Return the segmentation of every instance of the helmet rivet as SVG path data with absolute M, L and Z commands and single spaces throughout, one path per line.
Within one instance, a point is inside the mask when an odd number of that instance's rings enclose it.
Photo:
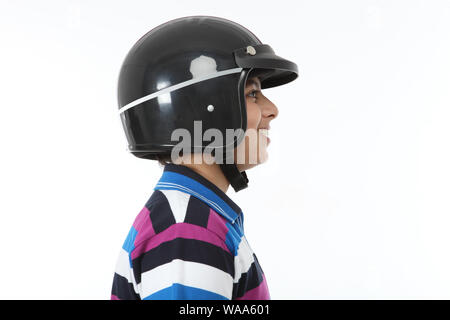
M 214 111 L 214 106 L 212 105 L 208 105 L 207 108 L 208 111 L 210 112 Z
M 256 54 L 256 51 L 254 47 L 252 46 L 247 46 L 246 51 L 247 54 L 254 55 Z

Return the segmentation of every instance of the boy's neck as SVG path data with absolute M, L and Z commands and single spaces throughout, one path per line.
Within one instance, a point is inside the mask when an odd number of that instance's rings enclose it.
M 194 156 L 189 157 L 183 157 L 176 162 L 176 163 L 187 167 L 191 169 L 205 178 L 215 185 L 225 193 L 226 193 L 230 184 L 223 173 L 219 165 L 215 163 L 209 164 L 202 160 L 201 163 L 194 163 Z M 199 160 L 201 158 L 196 158 Z M 201 157 L 201 155 L 198 156 Z

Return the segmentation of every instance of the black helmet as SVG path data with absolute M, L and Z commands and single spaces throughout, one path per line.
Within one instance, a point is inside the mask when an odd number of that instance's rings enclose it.
M 137 157 L 154 160 L 163 155 L 170 155 L 173 148 L 177 143 L 170 138 L 175 129 L 184 128 L 194 135 L 194 121 L 202 121 L 202 133 L 211 128 L 216 128 L 226 136 L 225 130 L 229 129 L 246 131 L 247 125 L 246 102 L 244 92 L 246 81 L 250 74 L 259 77 L 262 89 L 283 85 L 296 79 L 298 75 L 297 65 L 276 55 L 270 46 L 261 42 L 252 32 L 239 24 L 223 18 L 208 16 L 188 16 L 169 21 L 156 27 L 148 32 L 138 40 L 128 53 L 121 67 L 118 80 L 118 98 L 119 112 L 128 142 L 128 151 Z M 234 163 L 222 163 L 220 167 L 236 192 L 247 187 L 248 180 L 245 171 L 240 172 Z M 193 141 L 193 149 L 201 151 L 211 143 L 203 141 L 196 145 Z M 243 140 L 244 134 L 234 137 L 233 146 L 235 147 Z M 226 144 L 218 146 L 225 156 Z

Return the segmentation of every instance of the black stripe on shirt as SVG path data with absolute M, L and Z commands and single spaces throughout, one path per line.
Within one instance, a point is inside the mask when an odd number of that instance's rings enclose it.
M 140 297 L 135 291 L 132 283 L 129 283 L 127 279 L 119 274 L 115 273 L 114 275 L 112 289 L 111 294 L 116 296 L 121 300 L 141 300 Z
M 141 274 L 145 272 L 153 269 L 159 266 L 170 262 L 175 259 L 177 259 L 205 264 L 220 269 L 234 277 L 234 257 L 230 253 L 219 247 L 210 243 L 201 240 L 181 238 L 177 238 L 173 240 L 164 242 L 158 246 L 143 254 L 136 258 L 132 262 L 136 283 L 141 283 Z
M 146 206 L 150 213 L 150 217 L 155 234 L 162 232 L 170 226 L 176 223 L 176 221 L 168 201 L 164 194 L 160 190 L 155 190 L 149 200 L 147 201 Z
M 210 207 L 202 201 L 197 198 L 193 196 L 190 196 L 188 204 L 185 218 L 184 222 L 200 226 L 206 228 L 208 224 L 208 222 L 210 211 Z

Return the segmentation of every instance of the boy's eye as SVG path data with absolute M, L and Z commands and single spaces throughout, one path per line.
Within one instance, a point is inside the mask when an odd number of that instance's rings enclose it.
M 257 90 L 252 90 L 248 95 L 254 98 L 256 98 L 256 93 L 259 91 Z M 254 96 L 251 95 L 254 94 Z

